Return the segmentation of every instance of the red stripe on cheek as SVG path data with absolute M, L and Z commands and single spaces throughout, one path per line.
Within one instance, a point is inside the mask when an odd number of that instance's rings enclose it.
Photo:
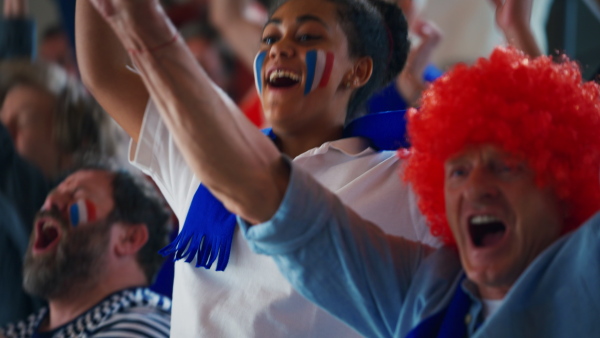
M 319 87 L 324 87 L 328 84 L 330 76 L 332 71 L 333 61 L 334 57 L 332 53 L 328 52 L 326 55 L 326 62 L 325 67 L 323 73 L 323 75 L 319 84 Z
M 85 202 L 87 210 L 87 222 L 94 222 L 96 219 L 96 212 L 94 204 L 91 201 L 87 200 Z

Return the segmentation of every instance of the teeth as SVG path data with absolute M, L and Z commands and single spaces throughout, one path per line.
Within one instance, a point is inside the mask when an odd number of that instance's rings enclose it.
M 474 225 L 475 225 L 485 224 L 494 222 L 498 222 L 502 221 L 498 218 L 494 216 L 490 215 L 480 215 L 472 217 L 470 223 Z
M 291 72 L 283 70 L 276 70 L 271 73 L 269 77 L 269 81 L 272 82 L 276 79 L 286 77 L 291 79 L 295 81 L 300 81 L 300 76 Z
M 42 226 L 42 230 L 44 230 L 44 231 L 49 228 L 53 228 L 55 227 L 53 223 L 48 221 L 47 221 L 45 222 L 44 222 Z

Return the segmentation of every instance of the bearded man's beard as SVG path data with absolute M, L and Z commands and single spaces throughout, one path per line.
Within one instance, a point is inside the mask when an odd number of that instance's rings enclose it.
M 60 223 L 61 230 L 61 237 L 54 252 L 41 254 L 34 258 L 32 251 L 35 239 L 35 230 L 32 234 L 25 258 L 23 272 L 23 286 L 26 292 L 44 299 L 52 299 L 79 292 L 83 292 L 95 284 L 102 273 L 110 238 L 110 230 L 112 223 L 105 220 L 72 228 L 62 216 L 54 211 L 41 211 L 37 217 L 51 216 Z

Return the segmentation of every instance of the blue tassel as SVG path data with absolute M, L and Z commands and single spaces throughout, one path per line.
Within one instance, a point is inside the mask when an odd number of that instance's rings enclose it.
M 167 256 L 174 253 L 174 261 L 183 259 L 189 263 L 196 259 L 196 267 L 203 267 L 209 270 L 218 257 L 217 271 L 223 271 L 228 263 L 233 235 L 237 222 L 236 217 L 226 209 L 220 201 L 215 198 L 205 186 L 201 184 L 194 195 L 189 211 L 182 229 L 176 238 L 167 246 L 159 251 L 160 255 Z

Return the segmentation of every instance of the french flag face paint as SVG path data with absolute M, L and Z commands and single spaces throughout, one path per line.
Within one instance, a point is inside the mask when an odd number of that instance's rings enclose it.
M 96 221 L 97 216 L 95 207 L 90 200 L 79 199 L 76 203 L 71 205 L 69 209 L 69 213 L 71 225 L 75 227 L 79 225 Z
M 254 64 L 254 70 L 255 84 L 259 94 L 262 94 L 262 71 L 264 64 L 265 59 L 267 55 L 267 51 L 263 51 L 259 53 L 258 53 L 255 59 Z
M 328 84 L 333 64 L 334 58 L 333 53 L 322 50 L 312 50 L 307 52 L 306 56 L 307 72 L 304 94 L 307 95 L 312 91 L 320 87 L 324 87 Z

